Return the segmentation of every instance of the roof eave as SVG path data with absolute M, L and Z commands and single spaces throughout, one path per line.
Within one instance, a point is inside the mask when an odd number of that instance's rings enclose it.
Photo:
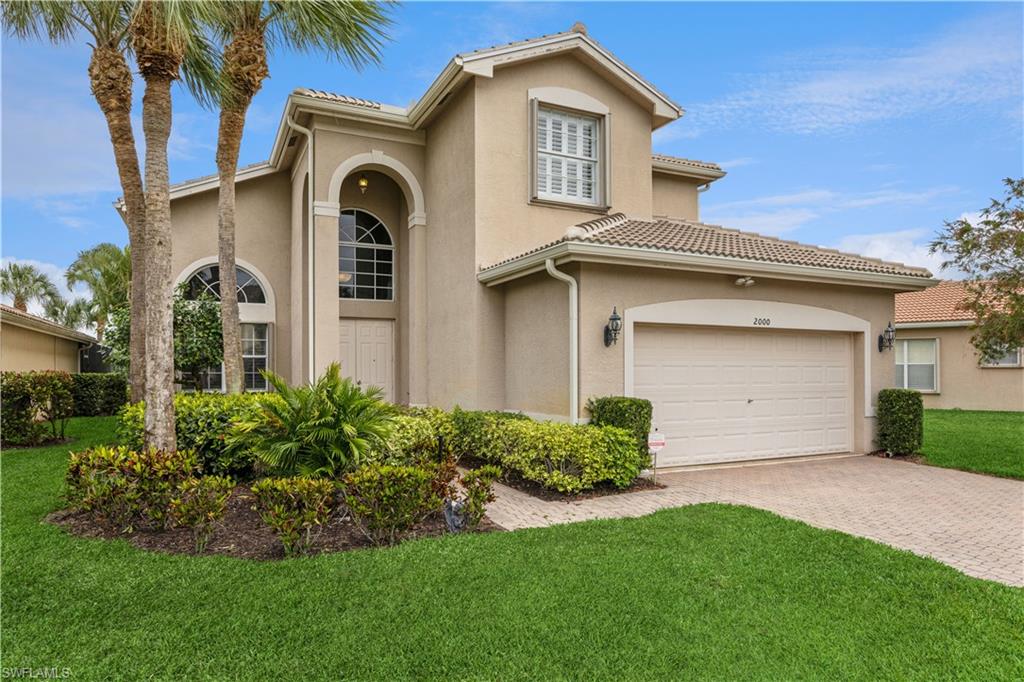
M 934 320 L 932 321 L 921 321 L 899 322 L 893 323 L 896 330 L 904 329 L 950 328 L 963 327 L 970 327 L 975 323 L 971 320 Z
M 536 272 L 544 268 L 544 262 L 551 257 L 560 263 L 571 261 L 597 262 L 737 275 L 759 275 L 773 278 L 891 289 L 898 291 L 913 291 L 922 290 L 938 281 L 930 277 L 869 272 L 776 263 L 718 256 L 676 252 L 639 247 L 619 246 L 573 241 L 562 241 L 548 246 L 520 258 L 480 271 L 477 276 L 478 280 L 488 286 L 495 286 Z
M 713 182 L 726 176 L 728 174 L 723 170 L 704 169 L 697 167 L 688 167 L 667 162 L 652 159 L 652 171 L 654 172 L 700 180 L 709 183 Z
M 19 314 L 4 310 L 0 312 L 0 322 L 61 338 L 79 343 L 92 344 L 97 343 L 97 339 L 78 331 L 67 328 L 47 320 L 37 319 L 33 316 Z

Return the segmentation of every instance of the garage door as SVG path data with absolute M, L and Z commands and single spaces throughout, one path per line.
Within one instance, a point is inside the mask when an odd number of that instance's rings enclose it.
M 849 334 L 654 325 L 637 325 L 634 337 L 634 394 L 653 401 L 653 423 L 668 439 L 658 458 L 658 467 L 760 459 L 799 455 L 845 452 L 852 450 L 852 348 Z

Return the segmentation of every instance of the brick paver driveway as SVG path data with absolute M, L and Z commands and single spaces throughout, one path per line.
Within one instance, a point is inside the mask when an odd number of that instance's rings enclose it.
M 639 516 L 664 508 L 704 502 L 722 502 L 757 507 L 819 527 L 834 529 L 935 558 L 970 575 L 1024 587 L 1024 482 L 865 456 L 847 458 L 692 471 L 658 475 L 666 489 L 616 495 L 572 502 L 546 502 L 505 486 L 497 486 L 497 500 L 487 509 L 490 519 L 509 530 L 600 518 Z

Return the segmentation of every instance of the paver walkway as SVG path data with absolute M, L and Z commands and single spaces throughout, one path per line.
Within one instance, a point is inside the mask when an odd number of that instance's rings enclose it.
M 547 502 L 500 484 L 496 488 L 497 499 L 488 507 L 488 517 L 509 530 L 594 519 L 642 516 L 664 508 L 707 502 L 722 502 L 757 507 L 819 527 L 838 530 L 931 557 L 973 576 L 1024 587 L 1024 482 L 866 456 L 847 458 L 732 468 L 710 469 L 659 475 L 658 480 L 666 489 L 606 496 L 573 502 Z

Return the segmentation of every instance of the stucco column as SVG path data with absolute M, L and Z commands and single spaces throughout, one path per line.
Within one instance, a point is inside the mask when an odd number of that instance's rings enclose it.
M 315 237 L 314 248 L 315 328 L 314 332 L 315 346 L 315 370 L 318 377 L 329 364 L 340 360 L 339 342 L 338 249 L 338 223 L 337 208 L 333 211 L 318 206 L 315 210 Z M 343 373 L 350 370 L 350 368 L 343 368 Z
M 413 215 L 410 219 L 409 228 L 409 269 L 410 294 L 409 309 L 409 401 L 411 405 L 424 405 L 428 403 L 427 390 L 427 286 L 427 254 L 425 217 Z

